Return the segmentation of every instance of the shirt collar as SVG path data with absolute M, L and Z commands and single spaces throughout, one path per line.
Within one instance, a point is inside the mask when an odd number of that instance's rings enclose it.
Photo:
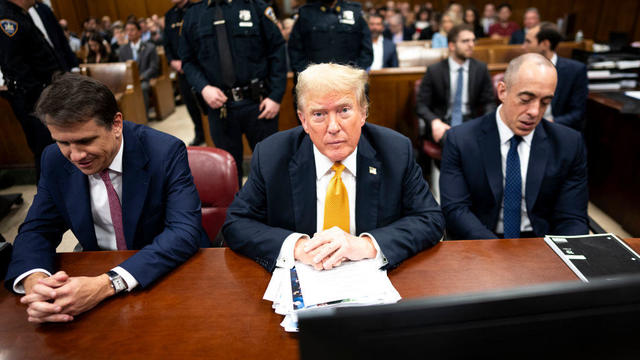
M 554 64 L 552 65 L 557 66 L 557 62 L 558 58 L 557 53 L 554 52 L 552 58 L 549 60 Z
M 330 171 L 334 163 L 330 159 L 320 152 L 314 143 L 313 147 L 315 162 L 316 171 L 316 175 L 317 181 L 328 172 Z M 355 177 L 356 175 L 356 168 L 357 146 L 352 153 L 346 158 L 341 162 L 350 173 Z
M 497 107 L 496 113 L 496 121 L 498 129 L 500 140 L 501 145 L 509 142 L 514 135 L 513 131 L 503 122 L 500 115 L 500 111 L 502 107 L 502 104 Z M 532 132 L 522 138 L 527 145 L 531 146 L 532 137 L 535 131 L 535 127 Z
M 122 139 L 120 147 L 117 153 L 112 162 L 108 167 L 109 170 L 122 174 L 122 160 L 123 154 L 124 140 L 124 136 L 122 136 Z
M 460 64 L 455 61 L 450 57 L 448 59 L 450 70 L 450 71 L 455 72 L 457 72 L 460 67 L 463 67 L 465 71 L 468 71 L 469 69 L 469 59 L 467 59 L 462 63 L 464 64 Z

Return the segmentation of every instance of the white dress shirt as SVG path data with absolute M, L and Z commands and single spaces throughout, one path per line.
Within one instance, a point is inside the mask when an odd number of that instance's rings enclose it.
M 130 45 L 132 52 L 132 58 L 139 62 L 139 56 L 140 56 L 139 52 L 142 41 L 142 40 L 139 39 L 137 43 L 135 43 L 131 41 L 129 43 L 129 47 Z
M 449 56 L 448 61 L 450 72 L 450 91 L 449 104 L 447 114 L 447 118 L 450 118 L 452 114 L 454 99 L 455 101 L 455 94 L 457 89 L 458 73 L 459 68 L 462 66 L 463 70 L 462 107 L 462 112 L 463 116 L 469 114 L 468 99 L 469 67 L 470 62 L 468 59 L 463 62 L 463 64 L 459 64 L 450 57 Z
M 550 102 L 543 116 L 543 118 L 549 120 L 549 121 L 553 121 L 554 118 L 552 112 L 552 106 Z M 552 57 L 550 60 L 554 66 L 557 66 L 557 60 L 558 58 L 556 53 L 554 52 Z
M 88 175 L 90 196 L 91 210 L 98 247 L 103 250 L 117 250 L 117 246 L 114 227 L 111 218 L 108 196 L 105 184 L 99 174 Z M 122 198 L 122 159 L 124 143 L 124 137 L 122 137 L 121 145 L 118 152 L 109 167 L 109 175 L 113 186 L 120 199 Z M 112 269 L 124 279 L 128 286 L 128 291 L 130 291 L 138 285 L 138 281 L 126 270 L 118 266 Z M 31 270 L 20 275 L 14 282 L 14 291 L 18 293 L 24 293 L 24 288 L 21 282 L 26 276 L 36 272 L 43 272 L 50 276 L 52 275 L 46 270 L 38 268 Z M 82 247 L 79 242 L 73 251 L 82 251 Z
M 383 42 L 384 40 L 382 35 L 379 35 L 376 41 L 372 41 L 373 53 L 373 61 L 370 68 L 372 70 L 378 70 L 383 68 L 383 59 L 384 55 L 383 46 Z
M 316 173 L 316 180 L 317 232 L 323 231 L 326 192 L 330 181 L 336 172 L 331 169 L 334 163 L 319 151 L 315 145 L 313 145 Z M 341 174 L 341 178 L 347 190 L 349 204 L 350 224 L 350 234 L 356 236 L 356 226 L 355 206 L 356 202 L 356 180 L 357 158 L 357 148 L 343 161 L 341 162 L 345 167 Z M 296 243 L 299 238 L 304 237 L 309 238 L 308 234 L 292 233 L 285 240 L 281 248 L 280 253 L 277 259 L 276 266 L 283 268 L 292 268 L 294 265 L 294 248 Z M 376 258 L 380 268 L 388 263 L 383 255 L 377 242 L 371 234 L 367 233 L 363 233 L 358 236 L 366 235 L 370 237 L 377 252 Z
M 520 162 L 522 184 L 521 219 L 520 232 L 533 231 L 530 220 L 527 213 L 525 196 L 526 190 L 526 180 L 532 140 L 535 129 L 530 133 L 523 137 L 517 148 Z M 496 115 L 496 121 L 499 133 L 500 143 L 503 190 L 504 186 L 506 173 L 506 164 L 508 152 L 510 148 L 510 139 L 515 135 L 512 131 L 503 121 L 501 117 L 500 112 L 502 105 L 497 108 Z M 499 234 L 504 233 L 504 202 L 502 202 L 498 221 L 495 232 Z

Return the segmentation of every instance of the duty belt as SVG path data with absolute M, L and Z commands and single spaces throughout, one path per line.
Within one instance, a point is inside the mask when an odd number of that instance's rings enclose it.
M 255 79 L 248 85 L 222 90 L 229 100 L 234 102 L 241 101 L 246 99 L 250 99 L 256 101 L 260 101 L 260 96 L 264 95 L 265 91 L 265 82 L 262 80 Z

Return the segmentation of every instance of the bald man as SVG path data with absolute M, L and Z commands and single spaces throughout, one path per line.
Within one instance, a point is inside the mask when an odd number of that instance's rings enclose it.
M 504 81 L 498 84 L 497 91 L 501 104 L 496 111 L 451 129 L 446 138 L 442 159 L 440 180 L 442 209 L 445 216 L 448 237 L 458 239 L 541 237 L 546 234 L 565 235 L 588 234 L 587 204 L 588 200 L 586 156 L 583 140 L 579 132 L 543 119 L 543 114 L 553 99 L 557 81 L 556 69 L 550 61 L 542 55 L 532 53 L 523 55 L 511 61 L 506 71 Z

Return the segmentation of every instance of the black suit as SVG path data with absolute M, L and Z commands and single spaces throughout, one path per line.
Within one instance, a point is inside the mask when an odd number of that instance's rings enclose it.
M 496 122 L 496 112 L 492 113 L 449 130 L 443 150 L 440 183 L 442 209 L 446 220 L 448 235 L 455 239 L 496 239 L 495 229 L 499 220 L 499 213 L 503 203 L 504 191 L 499 132 Z M 543 120 L 536 127 L 532 140 L 525 183 L 525 198 L 527 212 L 534 234 L 541 237 L 547 234 L 564 235 L 582 235 L 588 233 L 587 204 L 588 200 L 586 151 L 581 135 L 572 129 Z
M 556 90 L 551 105 L 554 121 L 579 131 L 583 131 L 586 107 L 586 103 L 588 95 L 588 82 L 586 66 L 582 63 L 569 59 L 558 57 L 556 65 L 558 76 L 558 80 Z
M 149 105 L 149 92 L 150 88 L 149 81 L 153 78 L 157 77 L 160 73 L 159 58 L 157 54 L 155 45 L 153 43 L 141 41 L 138 51 L 138 57 L 137 61 L 139 70 L 140 79 L 144 97 L 145 107 L 148 111 Z M 133 54 L 131 46 L 131 42 L 118 50 L 119 61 L 123 62 L 129 60 L 133 60 Z
M 426 134 L 428 138 L 432 139 L 431 130 L 431 121 L 437 118 L 448 124 L 452 123 L 450 117 L 446 116 L 449 108 L 451 87 L 450 82 L 450 75 L 449 60 L 445 59 L 427 68 L 426 74 L 422 80 L 417 97 L 417 115 L 426 121 Z M 470 57 L 469 62 L 468 97 L 468 103 L 470 114 L 464 120 L 481 116 L 494 110 L 496 106 L 493 87 L 489 73 L 486 64 Z

